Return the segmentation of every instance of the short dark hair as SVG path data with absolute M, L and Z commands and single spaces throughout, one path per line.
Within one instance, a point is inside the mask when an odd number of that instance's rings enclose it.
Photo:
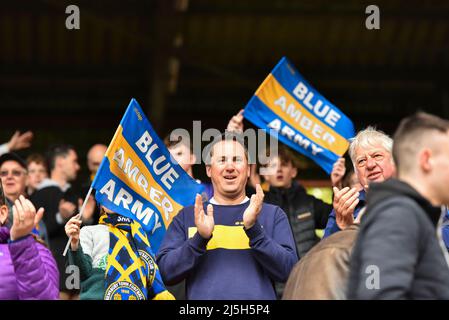
M 449 132 L 449 121 L 433 115 L 423 112 L 417 112 L 401 121 L 393 137 L 393 157 L 398 170 L 410 170 L 410 165 L 409 161 L 412 159 L 412 155 L 416 152 L 420 142 L 428 138 L 427 134 L 438 132 L 443 134 Z
M 29 155 L 26 160 L 27 165 L 28 167 L 31 163 L 42 164 L 48 172 L 48 167 L 46 159 L 42 154 L 36 153 L 32 153 L 34 154 Z
M 279 144 L 277 150 L 277 156 L 281 161 L 282 162 L 287 164 L 290 163 L 293 167 L 298 168 L 300 167 L 299 159 L 298 158 L 295 154 L 290 148 L 283 144 Z M 271 160 L 271 156 L 272 150 L 268 149 L 267 155 Z M 266 167 L 269 165 L 267 164 L 261 164 L 260 167 Z
M 182 136 L 178 136 L 177 139 L 173 140 L 170 139 L 170 135 L 172 134 L 168 134 L 164 139 L 163 141 L 166 147 L 169 149 L 176 146 L 180 143 L 186 145 L 189 149 L 192 154 L 193 152 L 193 147 L 191 139 L 188 144 L 185 139 L 184 140 Z
M 223 133 L 214 137 L 212 141 L 205 147 L 206 149 L 206 157 L 205 161 L 206 165 L 210 165 L 211 158 L 213 154 L 213 147 L 218 143 L 222 141 L 234 141 L 238 143 L 243 147 L 245 156 L 247 160 L 248 161 L 249 161 L 249 157 L 248 152 L 243 135 L 239 133 L 227 131 Z
M 46 153 L 47 165 L 48 168 L 50 172 L 55 168 L 55 164 L 57 156 L 58 157 L 66 157 L 70 152 L 71 151 L 75 151 L 74 147 L 72 145 L 64 144 L 58 144 L 50 146 Z

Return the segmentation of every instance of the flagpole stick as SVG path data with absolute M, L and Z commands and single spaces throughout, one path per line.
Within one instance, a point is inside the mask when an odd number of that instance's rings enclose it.
M 91 184 L 91 186 L 86 196 L 83 204 L 78 215 L 78 219 L 82 220 L 84 210 L 88 200 L 91 194 L 93 189 Z M 63 253 L 64 258 L 65 257 L 72 239 L 72 237 L 70 236 Z

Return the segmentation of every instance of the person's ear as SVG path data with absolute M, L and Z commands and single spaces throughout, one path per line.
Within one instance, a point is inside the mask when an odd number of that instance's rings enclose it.
M 291 172 L 291 176 L 293 180 L 297 175 L 298 171 L 296 167 L 293 167 L 292 171 Z
M 424 172 L 428 172 L 432 170 L 433 164 L 432 154 L 430 149 L 423 149 L 418 155 L 419 159 L 419 163 L 421 168 Z
M 211 166 L 210 165 L 206 165 L 206 173 L 209 178 L 211 178 Z
M 0 225 L 4 225 L 6 222 L 6 221 L 8 218 L 9 211 L 7 206 L 6 205 L 2 205 L 0 208 Z

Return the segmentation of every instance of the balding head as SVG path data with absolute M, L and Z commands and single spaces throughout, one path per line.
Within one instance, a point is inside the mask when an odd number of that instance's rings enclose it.
M 87 164 L 90 172 L 92 173 L 96 173 L 107 150 L 107 146 L 102 144 L 94 144 L 96 145 L 92 146 L 88 152 L 87 157 Z

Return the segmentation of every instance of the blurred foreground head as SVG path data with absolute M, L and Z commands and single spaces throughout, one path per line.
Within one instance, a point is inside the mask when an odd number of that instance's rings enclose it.
M 395 160 L 398 172 L 398 178 L 412 184 L 418 191 L 435 205 L 449 204 L 449 121 L 445 120 L 433 115 L 422 112 L 417 113 L 402 120 L 397 129 L 394 135 L 393 155 Z

